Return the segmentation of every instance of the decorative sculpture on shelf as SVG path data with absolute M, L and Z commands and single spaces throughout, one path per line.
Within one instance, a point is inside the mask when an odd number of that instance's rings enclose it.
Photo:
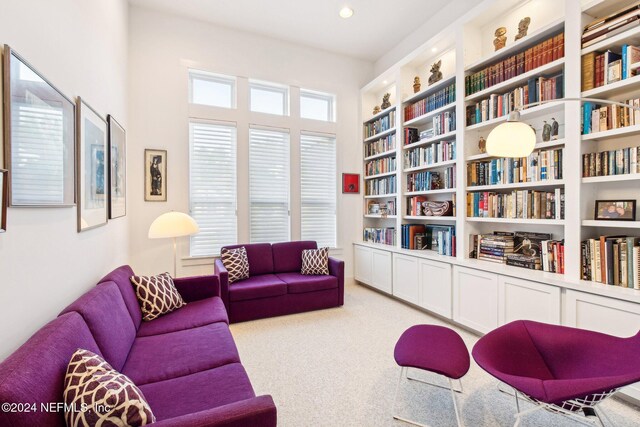
M 381 105 L 381 109 L 383 110 L 390 107 L 391 105 L 389 98 L 390 100 L 390 93 L 385 93 L 383 96 L 382 104 Z
M 545 142 L 550 141 L 551 136 L 551 132 L 552 128 L 550 124 L 547 123 L 547 121 L 544 121 L 543 129 L 542 134 L 542 140 Z
M 379 113 L 380 113 L 381 109 L 380 106 L 375 105 L 373 111 L 373 115 L 375 115 Z
M 505 47 L 507 39 L 506 35 L 507 31 L 508 30 L 504 27 L 498 27 L 500 28 L 496 29 L 494 34 L 495 38 L 493 42 L 495 50 L 496 52 L 500 49 Z
M 431 75 L 428 80 L 428 84 L 431 85 L 441 80 L 443 76 L 442 72 L 440 70 L 441 64 L 441 60 L 440 60 L 433 64 L 432 65 L 430 70 L 431 74 Z
M 516 36 L 515 37 L 515 41 L 516 41 L 522 38 L 526 37 L 531 20 L 531 18 L 529 17 L 525 17 L 519 22 L 518 27 L 518 32 Z
M 553 140 L 557 140 L 558 138 L 559 129 L 559 125 L 555 118 L 552 118 L 551 127 L 551 136 Z
M 420 91 L 421 85 L 420 78 L 419 76 L 415 76 L 414 78 L 413 89 L 414 93 L 416 93 Z
M 480 136 L 480 138 L 478 142 L 478 146 L 480 153 L 484 154 L 485 152 L 486 154 L 486 141 L 484 137 L 482 136 Z

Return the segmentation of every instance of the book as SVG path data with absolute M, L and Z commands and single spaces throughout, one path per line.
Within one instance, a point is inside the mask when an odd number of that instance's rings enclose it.
M 592 52 L 582 56 L 582 82 L 581 90 L 586 91 L 595 88 L 595 63 L 596 53 Z

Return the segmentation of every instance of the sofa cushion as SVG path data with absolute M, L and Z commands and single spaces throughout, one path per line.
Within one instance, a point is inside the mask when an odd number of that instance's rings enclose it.
M 233 284 L 229 286 L 229 291 L 230 301 L 239 301 L 278 296 L 285 295 L 287 292 L 287 285 L 274 274 L 264 274 L 247 279 Z
M 129 312 L 137 330 L 142 321 L 142 313 L 134 290 L 129 279 L 134 273 L 130 266 L 124 265 L 114 270 L 101 279 L 98 284 L 102 284 L 110 282 L 114 282 L 118 287 Z
M 142 312 L 143 320 L 148 321 L 152 320 L 162 315 L 173 311 L 185 305 L 186 304 L 177 290 L 169 273 L 165 273 L 155 276 L 132 276 L 131 281 L 136 293 Z
M 141 391 L 130 379 L 116 370 L 98 355 L 87 350 L 78 349 L 71 358 L 66 373 L 64 384 L 64 403 L 70 407 L 82 408 L 86 407 L 87 411 L 65 411 L 65 418 L 68 426 L 79 426 L 88 427 L 100 424 L 111 424 L 106 420 L 116 420 L 123 425 L 134 427 L 147 425 L 155 422 L 155 418 Z
M 334 289 L 338 287 L 338 280 L 335 276 L 319 275 L 304 275 L 300 273 L 281 273 L 276 275 L 287 284 L 288 293 L 302 293 L 311 292 L 329 289 Z
M 250 276 L 273 273 L 274 270 L 273 265 L 273 257 L 271 244 L 267 243 L 257 243 L 253 244 L 237 245 L 226 246 L 223 248 L 232 249 L 241 247 L 245 247 L 249 264 L 249 272 Z
M 144 385 L 140 387 L 151 407 L 158 421 L 168 419 L 225 405 L 235 402 L 256 397 L 243 366 L 239 363 L 232 363 L 213 369 L 173 379 Z
M 302 263 L 301 274 L 306 275 L 329 275 L 329 251 L 327 247 L 318 249 L 306 250 L 302 250 Z
M 238 352 L 228 327 L 227 323 L 214 323 L 204 326 L 165 334 L 142 337 L 138 337 L 133 344 L 129 357 L 121 372 L 130 377 L 135 384 L 140 385 L 183 376 L 210 369 L 230 363 L 239 362 Z
M 88 327 L 81 316 L 76 311 L 61 315 L 41 328 L 18 349 L 0 364 L 0 403 L 21 403 L 28 402 L 38 403 L 59 402 L 63 395 L 65 374 L 70 358 L 79 347 L 99 354 L 99 349 Z M 64 412 L 42 411 L 32 412 L 14 412 L 0 411 L 0 425 L 18 427 L 46 426 L 65 427 Z
M 221 250 L 221 259 L 226 270 L 227 270 L 229 283 L 233 283 L 244 279 L 249 278 L 249 264 L 245 247 L 242 247 L 233 249 L 223 248 Z
M 88 326 L 105 360 L 117 370 L 121 369 L 126 360 L 136 335 L 136 329 L 117 285 L 111 281 L 100 286 L 95 287 L 83 295 L 61 312 L 66 313 L 75 311 L 81 315 Z
M 179 309 L 151 321 L 142 323 L 137 333 L 137 337 L 155 335 L 167 333 L 194 328 L 217 322 L 229 323 L 226 310 L 222 301 L 219 297 L 213 297 L 191 302 Z
M 317 243 L 314 241 L 294 241 L 292 242 L 288 242 L 276 243 L 272 245 L 274 264 L 274 273 L 296 272 L 300 272 L 302 267 L 302 250 L 317 249 Z

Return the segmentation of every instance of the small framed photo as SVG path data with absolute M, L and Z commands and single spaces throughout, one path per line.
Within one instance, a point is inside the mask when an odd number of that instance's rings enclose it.
M 8 171 L 0 168 L 0 233 L 6 232 L 6 219 L 8 200 L 8 181 L 7 179 L 8 175 Z
M 343 191 L 342 189 L 343 194 L 352 193 L 358 194 L 360 191 L 359 187 L 360 179 L 360 174 L 343 173 L 342 175 Z
M 126 134 L 124 129 L 110 114 L 107 119 L 108 123 L 109 149 L 109 165 L 110 169 L 109 178 L 109 218 L 113 219 L 126 216 Z
M 595 220 L 635 221 L 636 213 L 636 200 L 596 200 L 595 205 Z
M 145 149 L 145 201 L 167 202 L 167 151 L 165 150 Z

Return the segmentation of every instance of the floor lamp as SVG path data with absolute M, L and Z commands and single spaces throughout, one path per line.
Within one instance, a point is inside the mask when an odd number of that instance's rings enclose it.
M 173 277 L 177 276 L 177 238 L 179 237 L 192 235 L 199 232 L 199 227 L 195 220 L 187 214 L 179 212 L 169 212 L 161 215 L 153 221 L 149 229 L 148 236 L 151 239 L 166 238 L 173 238 L 173 248 L 174 262 Z

